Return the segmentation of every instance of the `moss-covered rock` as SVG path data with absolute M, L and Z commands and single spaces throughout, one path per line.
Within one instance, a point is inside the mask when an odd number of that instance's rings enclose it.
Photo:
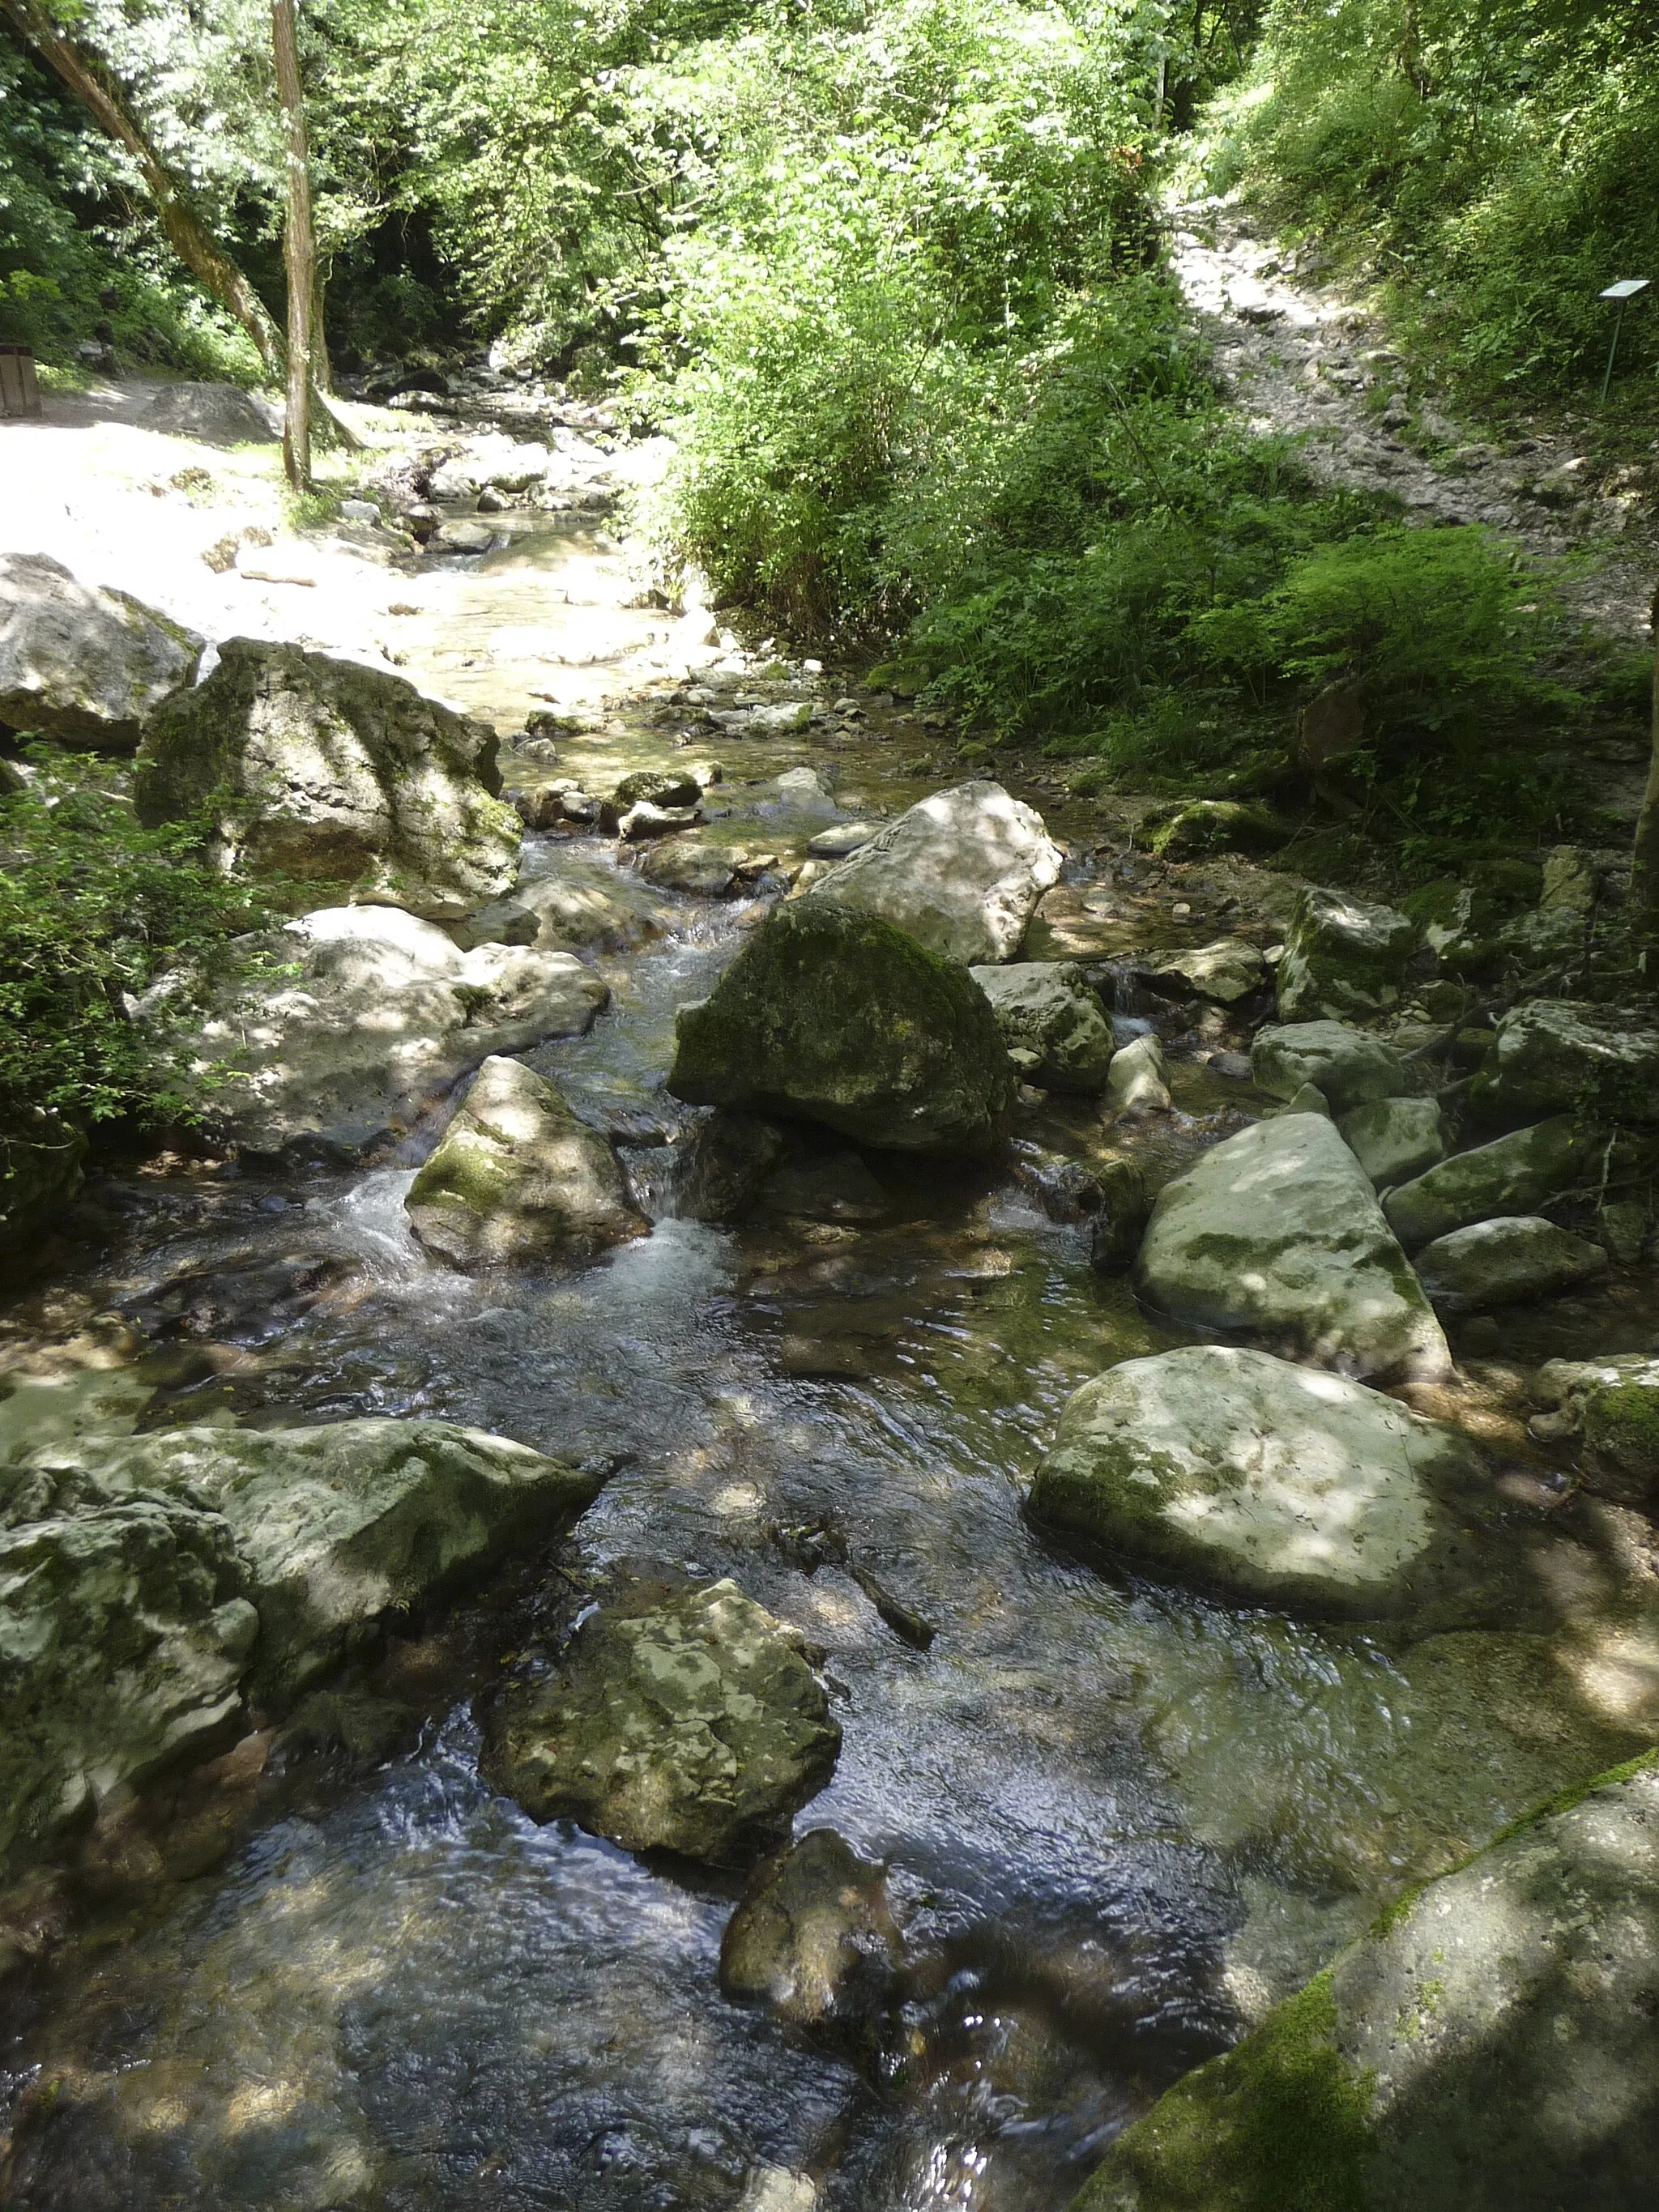
M 830 1779 L 842 1736 L 798 1637 L 727 1581 L 686 1586 L 641 1578 L 584 1620 L 550 1674 L 509 1686 L 487 1717 L 483 1772 L 539 1821 L 567 1816 L 633 1850 L 663 1849 L 720 1863 L 741 1858 L 786 1832 L 790 1816 Z
M 1646 1128 L 1659 1124 L 1659 1030 L 1609 1008 L 1559 1000 L 1533 1000 L 1517 1007 L 1500 1022 L 1486 1066 L 1477 1079 L 1471 1095 L 1477 1109 L 1504 1123 L 1570 1112 Z
M 1285 952 L 1277 973 L 1279 1012 L 1282 1023 L 1370 1017 L 1397 1004 L 1403 974 L 1414 946 L 1416 930 L 1410 918 L 1396 909 L 1311 885 L 1298 896 L 1287 928 Z
M 1589 1361 L 1559 1359 L 1548 1362 L 1535 1378 L 1534 1395 L 1547 1413 L 1531 1425 L 1542 1440 L 1571 1439 L 1583 1443 L 1586 1469 L 1598 1489 L 1631 1504 L 1649 1505 L 1659 1494 L 1659 1357 L 1638 1352 Z
M 1351 1110 L 1338 1120 L 1338 1129 L 1373 1183 L 1381 1190 L 1423 1174 L 1443 1159 L 1447 1146 L 1447 1129 L 1438 1103 L 1431 1097 L 1398 1097 L 1376 1101 Z
M 1075 963 L 1021 962 L 975 967 L 969 972 L 989 1000 L 1011 1057 L 1028 1080 L 1042 1088 L 1064 1092 L 1092 1093 L 1103 1088 L 1115 1049 L 1111 1024 L 1099 998 Z
M 84 585 L 60 563 L 45 555 L 0 552 L 0 725 L 40 733 L 76 748 L 126 753 L 137 745 L 144 717 L 191 680 L 204 649 L 204 639 L 123 592 Z
M 1504 1215 L 1534 1214 L 1572 1188 L 1597 1146 L 1595 1136 L 1570 1115 L 1563 1115 L 1451 1157 L 1393 1189 L 1384 1201 L 1384 1212 L 1407 1250 L 1413 1250 L 1470 1224 Z
M 1006 1134 L 1018 1082 L 989 1002 L 963 967 L 928 951 L 897 927 L 876 917 L 805 899 L 783 904 L 747 942 L 707 1000 L 680 1009 L 670 1090 L 686 1101 L 814 1121 L 875 1148 L 973 1155 L 988 1150 Z
M 167 699 L 147 720 L 134 780 L 138 817 L 150 825 L 210 813 L 216 846 L 228 864 L 350 888 L 356 896 L 381 900 L 433 920 L 456 920 L 510 890 L 517 878 L 521 829 L 516 811 L 501 800 L 494 730 L 426 697 L 404 678 L 292 646 L 233 638 L 204 684 Z
M 1366 1103 L 1398 1096 L 1408 1090 L 1409 1074 L 1399 1054 L 1385 1042 L 1334 1019 L 1265 1026 L 1256 1036 L 1250 1056 L 1255 1083 L 1272 1095 L 1288 1101 L 1307 1083 L 1317 1087 L 1334 1115 Z
M 647 1232 L 648 1225 L 633 1207 L 616 1154 L 606 1139 L 578 1120 L 556 1086 L 514 1059 L 496 1055 L 483 1061 L 457 1115 L 406 1194 L 405 1206 L 414 1233 L 427 1248 L 457 1267 L 585 1261 L 612 1245 Z
M 1293 825 L 1260 801 L 1204 799 L 1165 804 L 1148 810 L 1139 826 L 1154 855 L 1181 860 L 1207 853 L 1224 851 L 1269 852 L 1285 845 L 1293 834 Z
M 1659 2125 L 1659 1755 L 1650 1755 L 1553 1803 L 1455 1871 L 1419 1890 L 1231 2052 L 1190 2074 L 1117 2141 L 1073 2212 L 1646 2212 L 1653 2199 L 1655 2126 Z
M 1472 1224 L 1433 1241 L 1417 1254 L 1415 1267 L 1438 1312 L 1456 1315 L 1533 1302 L 1583 1285 L 1605 1271 L 1609 1262 L 1605 1249 L 1540 1217 L 1522 1215 Z

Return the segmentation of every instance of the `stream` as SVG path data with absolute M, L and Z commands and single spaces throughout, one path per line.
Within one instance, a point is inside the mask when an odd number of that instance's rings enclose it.
M 717 1229 L 673 1218 L 674 1151 L 691 1117 L 663 1091 L 675 1007 L 704 994 L 766 902 L 665 897 L 668 927 L 634 951 L 595 956 L 616 995 L 589 1035 L 526 1056 L 623 1146 L 653 1233 L 570 1275 L 453 1274 L 409 1237 L 401 1198 L 433 1132 L 363 1169 L 290 1179 L 174 1158 L 104 1178 L 102 1237 L 4 1314 L 8 1359 L 96 1342 L 152 1390 L 141 1424 L 421 1415 L 465 1422 L 616 1471 L 570 1539 L 449 1616 L 416 1628 L 113 1836 L 61 1942 L 12 1990 L 0 2070 L 9 2122 L 0 2195 L 11 2212 L 676 2212 L 814 2201 L 766 2193 L 784 2175 L 807 2176 L 823 2212 L 1060 2212 L 1125 2121 L 1304 1980 L 1406 1887 L 1452 1864 L 1546 1794 L 1637 1748 L 1654 1677 L 1649 1632 L 1613 1604 L 1551 1635 L 1482 1629 L 1402 1642 L 1230 1606 L 1066 1554 L 1024 1519 L 1022 1493 L 1069 1393 L 1111 1363 L 1182 1341 L 1090 1267 L 1085 1232 L 1042 1212 L 1021 1161 L 1110 1151 L 1092 1102 L 1031 1108 L 1009 1157 L 967 1170 L 868 1158 L 880 1195 Z M 526 1642 L 558 1638 L 617 1574 L 642 1564 L 740 1585 L 817 1646 L 844 1747 L 832 1784 L 799 1816 L 885 1862 L 908 1957 L 898 2030 L 863 2068 L 720 1995 L 718 1945 L 742 1877 L 640 1860 L 562 1821 L 540 1828 L 478 1778 L 477 1700 Z M 874 707 L 855 732 L 726 744 L 710 836 L 780 851 L 862 805 L 892 811 L 947 779 Z M 466 658 L 466 703 L 523 714 L 523 672 L 496 670 L 482 642 L 544 578 L 568 593 L 584 544 L 567 530 L 444 574 L 446 619 L 410 651 Z M 1074 836 L 1068 880 L 1079 904 L 1115 899 L 1126 943 L 1202 936 L 1205 892 L 1125 869 Z M 1518 1327 L 1514 1359 L 1651 1346 L 1653 1303 L 1625 1283 Z M 668 742 L 636 683 L 560 761 L 595 790 Z M 778 1529 L 826 1523 L 935 1638 L 926 1651 L 900 1639 L 841 1566 L 805 1573 Z M 1504 1443 L 1525 1509 L 1547 1518 L 1561 1485 L 1514 1442 L 1518 1371 L 1498 1364 L 1459 1402 Z M 1197 1143 L 1241 1113 L 1176 1038 L 1176 1127 Z M 829 757 L 841 771 L 835 804 L 802 817 L 775 794 L 780 769 Z M 528 867 L 613 866 L 608 842 L 530 837 Z

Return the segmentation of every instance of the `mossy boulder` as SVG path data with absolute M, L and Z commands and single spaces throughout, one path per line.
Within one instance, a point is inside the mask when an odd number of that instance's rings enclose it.
M 1451 1366 L 1444 1337 L 1424 1291 L 1378 1207 L 1370 1181 L 1330 1121 L 1312 1113 L 1288 1113 L 1254 1126 L 1202 1154 L 1194 1166 L 1164 1187 L 1151 1218 L 1138 1262 L 1138 1286 L 1152 1304 L 1188 1326 L 1247 1334 L 1272 1351 L 1322 1364 L 1357 1377 L 1443 1375 Z
M 1613 1009 L 1563 1000 L 1533 1000 L 1517 1007 L 1500 1021 L 1487 1062 L 1472 1089 L 1475 1109 L 1498 1121 L 1512 1123 L 1566 1112 L 1644 1127 L 1659 1126 L 1659 1030 Z
M 1398 1003 L 1401 982 L 1415 944 L 1416 929 L 1410 917 L 1391 908 L 1315 885 L 1299 894 L 1287 927 L 1285 952 L 1277 972 L 1279 1013 L 1282 1023 L 1373 1017 Z
M 1085 1385 L 1068 1401 L 1030 1495 L 1032 1516 L 1117 1558 L 1241 1600 L 1324 1618 L 1416 1617 L 1445 1627 L 1483 1609 L 1482 1565 L 1469 1526 L 1488 1515 L 1489 1483 L 1468 1442 L 1362 1385 L 1254 1352 L 1206 1344 L 1121 1363 Z
M 432 920 L 454 921 L 511 890 L 518 876 L 521 826 L 516 811 L 501 800 L 494 730 L 425 696 L 402 677 L 289 645 L 233 638 L 206 681 L 166 701 L 147 719 L 134 778 L 138 817 L 149 825 L 209 815 L 214 845 L 227 864 L 349 888 L 355 897 L 382 901 Z
M 830 1781 L 842 1736 L 798 1636 L 726 1581 L 682 1586 L 642 1577 L 586 1616 L 550 1673 L 509 1686 L 487 1716 L 483 1772 L 538 1821 L 567 1817 L 632 1850 L 663 1849 L 714 1863 L 740 1861 L 786 1833 L 791 1815 Z
M 462 1106 L 405 1194 L 410 1227 L 422 1244 L 457 1267 L 586 1261 L 611 1246 L 647 1232 L 648 1224 L 633 1206 L 616 1153 L 605 1138 L 577 1119 L 556 1086 L 511 1057 L 494 1056 L 483 1062 Z
M 972 1155 L 989 1151 L 1007 1133 L 1019 1082 L 990 1004 L 963 965 L 928 951 L 899 927 L 879 918 L 805 899 L 785 903 L 756 932 L 725 972 L 708 1000 L 680 1009 L 670 1090 L 689 1102 L 813 1121 L 877 1149 Z
M 1562 1115 L 1449 1158 L 1391 1190 L 1382 1203 L 1389 1222 L 1407 1250 L 1414 1250 L 1467 1225 L 1504 1215 L 1531 1215 L 1557 1200 L 1577 1182 L 1598 1146 L 1595 1134 L 1570 1115 Z
M 1603 1247 L 1537 1216 L 1516 1216 L 1472 1224 L 1431 1242 L 1416 1255 L 1416 1265 L 1422 1284 L 1439 1312 L 1457 1315 L 1534 1301 L 1583 1285 L 1607 1270 L 1609 1261 Z
M 1147 810 L 1139 828 L 1154 855 L 1176 861 L 1220 851 L 1269 852 L 1284 846 L 1294 834 L 1294 825 L 1259 800 L 1202 799 L 1167 803 Z
M 1044 1089 L 1070 1093 L 1093 1093 L 1103 1089 L 1115 1049 L 1112 1026 L 1099 998 L 1076 963 L 1021 962 L 975 967 L 969 971 L 991 1003 L 1009 1054 L 1028 1081 Z
M 1342 1115 L 1360 1105 L 1398 1096 L 1409 1090 L 1410 1075 L 1399 1054 L 1387 1042 L 1336 1020 L 1316 1020 L 1266 1026 L 1258 1033 L 1251 1050 L 1252 1077 L 1259 1087 L 1288 1102 L 1307 1083 L 1319 1089 L 1333 1115 Z
M 1437 1101 L 1431 1097 L 1396 1097 L 1378 1100 L 1350 1110 L 1338 1120 L 1338 1129 L 1373 1183 L 1379 1190 L 1400 1184 L 1431 1169 L 1444 1158 L 1449 1133 Z
M 1072 2212 L 1645 2212 L 1653 2201 L 1655 2143 L 1659 2125 L 1659 1755 L 1651 1754 L 1555 1802 L 1468 1863 L 1412 1896 L 1232 2051 L 1188 2075 L 1118 2139 Z
M 83 584 L 59 562 L 44 555 L 0 551 L 0 726 L 40 733 L 76 749 L 130 753 L 138 744 L 144 717 L 192 679 L 206 642 L 204 639 L 125 592 Z
M 1534 1395 L 1548 1413 L 1532 1425 L 1545 1439 L 1571 1438 L 1582 1443 L 1585 1469 L 1597 1489 L 1626 1504 L 1650 1507 L 1659 1497 L 1659 1358 L 1638 1352 L 1593 1361 L 1553 1360 L 1540 1370 Z

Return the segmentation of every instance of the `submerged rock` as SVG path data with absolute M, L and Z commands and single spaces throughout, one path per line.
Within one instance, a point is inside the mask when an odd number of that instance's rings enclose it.
M 1410 1087 L 1407 1072 L 1398 1053 L 1384 1042 L 1333 1019 L 1265 1027 L 1257 1035 L 1251 1050 L 1251 1068 L 1257 1085 L 1273 1097 L 1289 1100 L 1305 1084 L 1312 1083 L 1322 1092 L 1333 1115 L 1340 1115 L 1363 1104 L 1401 1095 Z
M 1402 1243 L 1409 1251 L 1473 1223 L 1506 1214 L 1534 1214 L 1571 1189 L 1596 1146 L 1596 1138 L 1570 1115 L 1562 1115 L 1449 1158 L 1390 1191 L 1383 1209 Z
M 1138 1282 L 1152 1303 L 1188 1325 L 1251 1334 L 1275 1350 L 1314 1360 L 1356 1376 L 1437 1376 L 1449 1371 L 1450 1358 L 1439 1322 L 1376 1203 L 1370 1182 L 1331 1122 L 1312 1114 L 1288 1114 L 1252 1127 L 1207 1152 L 1158 1196 L 1139 1258 Z
M 973 967 L 969 972 L 990 1001 L 1008 1052 L 1024 1079 L 1042 1088 L 1064 1092 L 1096 1093 L 1104 1087 L 1115 1047 L 1110 1023 L 1099 999 L 1076 963 L 1027 962 Z
M 246 1595 L 247 1574 L 225 1519 L 192 1502 L 146 1492 L 129 1497 L 87 1481 L 73 1464 L 62 1480 L 44 1470 L 0 1470 L 0 1864 L 20 1866 L 54 1847 L 121 1785 L 139 1784 L 169 1765 L 216 1747 L 240 1709 L 240 1684 L 259 1625 Z
M 1656 2082 L 1659 2082 L 1659 1769 L 1652 1756 L 1541 1812 L 1454 1872 L 1419 1889 L 1234 2050 L 1188 2075 L 1117 2140 L 1073 2212 L 1249 2212 L 1269 2205 L 1372 2212 L 1644 2212 L 1652 2201 Z
M 1250 1351 L 1199 1345 L 1121 1364 L 1083 1387 L 1067 1403 L 1030 1495 L 1031 1512 L 1041 1521 L 1091 1540 L 1109 1553 L 1243 1600 L 1327 1617 L 1376 1618 L 1450 1609 L 1474 1570 L 1466 1525 L 1482 1512 L 1483 1474 L 1467 1442 L 1359 1384 Z
M 1659 1495 L 1659 1357 L 1637 1353 L 1596 1361 L 1553 1360 L 1540 1370 L 1534 1395 L 1548 1413 L 1531 1424 L 1534 1432 L 1547 1442 L 1566 1437 L 1582 1443 L 1586 1470 L 1597 1489 L 1625 1503 L 1650 1508 Z
M 1438 1311 L 1456 1315 L 1539 1299 L 1580 1285 L 1605 1271 L 1609 1262 L 1604 1249 L 1540 1217 L 1517 1216 L 1474 1224 L 1437 1239 L 1417 1254 L 1416 1264 L 1423 1285 Z
M 529 910 L 537 920 L 536 946 L 540 951 L 628 951 L 660 934 L 673 908 L 647 885 L 657 879 L 656 854 L 648 853 L 639 873 L 624 873 L 599 863 L 562 853 L 552 872 L 521 881 L 513 895 L 514 904 Z
M 191 682 L 204 647 L 204 639 L 125 592 L 83 584 L 62 564 L 45 555 L 0 551 L 0 726 L 40 733 L 73 748 L 127 752 L 137 746 L 144 718 L 173 693 Z
M 404 1201 L 412 1230 L 422 1243 L 459 1267 L 588 1260 L 611 1245 L 647 1233 L 648 1224 L 632 1207 L 620 1164 L 606 1139 L 578 1120 L 555 1085 L 511 1058 L 495 1056 L 483 1061 L 456 1116 L 411 1185 Z
M 455 920 L 512 889 L 518 876 L 521 828 L 516 811 L 500 799 L 494 730 L 426 697 L 403 678 L 317 653 L 242 638 L 226 642 L 216 669 L 198 688 L 174 695 L 148 718 L 134 781 L 138 818 L 150 825 L 210 814 L 215 846 L 228 864 L 343 887 L 434 920 Z
M 369 906 L 326 909 L 302 917 L 263 945 L 274 963 L 299 963 L 300 975 L 275 987 L 243 986 L 224 994 L 190 1040 L 205 1112 L 241 1148 L 265 1155 L 295 1151 L 349 1156 L 408 1127 L 461 1075 L 492 1054 L 521 1052 L 550 1037 L 584 1034 L 611 995 L 601 977 L 571 954 L 488 943 L 463 955 L 443 930 L 395 908 Z
M 1411 918 L 1395 909 L 1310 885 L 1300 894 L 1286 931 L 1285 950 L 1276 973 L 1279 1019 L 1285 1024 L 1374 1015 L 1397 1004 L 1405 969 L 1414 946 L 1416 930 Z
M 632 1850 L 663 1849 L 720 1863 L 741 1858 L 787 1828 L 791 1815 L 830 1781 L 842 1737 L 797 1637 L 726 1580 L 697 1586 L 640 1581 L 582 1620 L 550 1674 L 509 1686 L 487 1717 L 483 1773 L 538 1821 L 568 1817 Z
M 1437 1101 L 1430 1097 L 1398 1097 L 1379 1100 L 1349 1111 L 1338 1121 L 1338 1129 L 1375 1187 L 1382 1189 L 1402 1183 L 1437 1164 L 1444 1157 L 1447 1143 L 1445 1121 Z M 1391 1224 L 1400 1235 L 1399 1225 L 1390 1215 Z
M 803 902 L 881 918 L 903 930 L 927 949 L 969 967 L 1012 960 L 1040 898 L 1059 878 L 1062 856 L 1048 836 L 1041 817 L 994 782 L 973 781 L 933 794 L 886 826 L 804 895 Z
M 1659 1125 L 1659 1030 L 1628 1021 L 1609 1008 L 1559 1000 L 1533 1000 L 1515 1009 L 1499 1023 L 1486 1066 L 1476 1081 L 1474 1096 L 1481 1109 L 1501 1120 L 1516 1121 L 1570 1111 L 1644 1127 Z
M 689 1102 L 813 1120 L 877 1149 L 971 1154 L 987 1152 L 1007 1133 L 1018 1083 L 987 998 L 962 966 L 932 954 L 891 923 L 805 898 L 776 909 L 724 972 L 709 1000 L 680 1009 L 670 1090 Z
M 857 2033 L 886 2002 L 902 1954 L 902 1942 L 889 1906 L 884 1868 L 862 1858 L 833 1830 L 816 1828 L 757 1869 L 722 1937 L 720 1984 L 727 1997 L 763 2004 L 789 2023 L 822 2033 Z
M 368 1419 L 295 1430 L 183 1429 L 143 1436 L 87 1436 L 35 1455 L 30 1470 L 58 1484 L 89 1484 L 103 1493 L 162 1492 L 217 1516 L 228 1528 L 259 1623 L 253 1677 L 264 1697 L 283 1700 L 373 1637 L 386 1620 L 404 1621 L 476 1577 L 517 1546 L 563 1528 L 596 1496 L 601 1478 L 495 1435 L 448 1423 Z

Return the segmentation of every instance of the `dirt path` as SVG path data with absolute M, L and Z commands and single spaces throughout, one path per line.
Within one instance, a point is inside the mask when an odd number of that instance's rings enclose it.
M 1468 435 L 1437 404 L 1425 376 L 1394 349 L 1375 313 L 1349 290 L 1304 279 L 1279 241 L 1258 234 L 1247 210 L 1215 198 L 1169 206 L 1173 262 L 1200 326 L 1212 341 L 1228 386 L 1255 430 L 1282 432 L 1302 439 L 1309 468 L 1323 480 L 1397 498 L 1413 521 L 1486 525 L 1543 559 L 1583 551 L 1594 558 L 1563 580 L 1568 599 L 1601 628 L 1632 642 L 1645 642 L 1655 568 L 1644 546 L 1620 538 L 1637 529 L 1638 505 L 1630 491 L 1598 483 L 1586 456 L 1569 445 L 1540 436 L 1487 442 Z

